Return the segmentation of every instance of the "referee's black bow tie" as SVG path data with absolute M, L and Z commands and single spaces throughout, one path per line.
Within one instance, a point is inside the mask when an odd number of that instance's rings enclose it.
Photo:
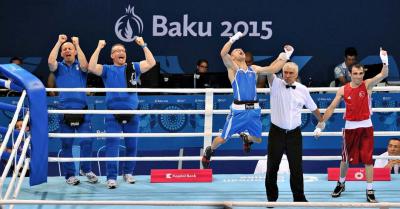
M 291 88 L 296 89 L 296 86 L 294 85 L 288 85 L 287 83 L 286 88 Z

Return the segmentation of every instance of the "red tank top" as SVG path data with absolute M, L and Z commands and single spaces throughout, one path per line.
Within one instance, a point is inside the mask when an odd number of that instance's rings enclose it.
M 365 85 L 365 84 L 364 80 L 360 86 L 356 88 L 352 88 L 349 83 L 344 86 L 344 99 L 346 107 L 344 118 L 345 120 L 354 121 L 360 121 L 365 120 L 370 118 L 370 100 L 367 89 Z

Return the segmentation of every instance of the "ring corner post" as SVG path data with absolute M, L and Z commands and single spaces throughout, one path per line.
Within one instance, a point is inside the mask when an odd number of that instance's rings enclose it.
M 30 185 L 32 186 L 47 182 L 48 166 L 48 121 L 47 100 L 45 87 L 39 79 L 19 66 L 14 64 L 2 64 L 0 67 L 0 72 L 17 85 L 22 87 L 26 92 L 28 96 L 28 104 L 30 112 L 31 138 L 32 136 L 31 145 L 30 177 Z

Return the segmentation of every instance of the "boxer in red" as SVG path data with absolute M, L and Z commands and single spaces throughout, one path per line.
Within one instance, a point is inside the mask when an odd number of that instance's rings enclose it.
M 372 88 L 388 76 L 388 59 L 387 52 L 381 49 L 380 51 L 380 55 L 383 65 L 381 72 L 371 79 L 363 80 L 365 70 L 362 65 L 358 64 L 354 65 L 351 69 L 351 82 L 339 88 L 336 96 L 324 114 L 322 123 L 328 120 L 332 115 L 335 109 L 343 97 L 345 104 L 345 111 L 344 115 L 345 123 L 343 134 L 342 160 L 340 166 L 340 177 L 336 187 L 331 196 L 335 198 L 339 197 L 344 190 L 345 192 L 345 179 L 349 163 L 352 164 L 357 164 L 361 163 L 365 164 L 367 184 L 366 197 L 368 202 L 376 203 L 373 187 L 373 161 L 372 157 L 374 145 L 373 132 L 373 127 L 370 115 L 371 115 L 371 100 Z M 315 137 L 319 137 L 323 128 L 319 123 L 314 132 Z

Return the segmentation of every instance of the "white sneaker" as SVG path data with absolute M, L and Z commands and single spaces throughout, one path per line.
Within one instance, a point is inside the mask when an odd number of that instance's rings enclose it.
M 128 183 L 130 184 L 134 184 L 136 181 L 134 178 L 132 174 L 123 174 L 123 180 Z
M 79 184 L 80 183 L 79 179 L 78 179 L 74 176 L 70 176 L 66 181 L 66 183 L 70 185 L 74 185 L 74 186 Z
M 80 171 L 80 175 L 85 176 L 86 176 L 89 182 L 90 183 L 94 184 L 98 182 L 98 179 L 96 175 L 91 171 L 87 173 L 86 173 L 81 170 Z
M 115 189 L 117 187 L 117 183 L 116 180 L 112 179 L 108 179 L 107 181 L 107 185 L 109 189 Z

